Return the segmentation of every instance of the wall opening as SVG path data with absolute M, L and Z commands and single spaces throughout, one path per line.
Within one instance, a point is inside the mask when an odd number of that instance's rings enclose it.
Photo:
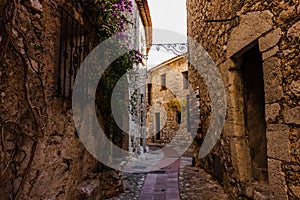
M 148 93 L 148 105 L 151 105 L 151 101 L 152 95 L 151 97 L 152 88 L 152 84 L 148 84 L 147 86 L 148 90 L 147 95 Z
M 215 178 L 217 179 L 219 183 L 222 183 L 223 181 L 223 170 L 220 158 L 219 156 L 213 155 L 213 165 Z
M 160 130 L 160 113 L 155 113 L 155 126 L 156 140 L 160 140 L 161 139 Z
M 176 120 L 177 124 L 181 124 L 182 117 L 181 116 L 181 112 L 180 111 L 176 111 Z
M 264 83 L 263 76 L 263 62 L 261 52 L 259 51 L 259 47 L 260 46 L 256 45 L 244 53 L 243 58 L 241 69 L 243 84 L 244 109 L 245 131 L 249 141 L 250 149 L 251 162 L 252 166 L 253 177 L 255 181 L 262 182 L 266 182 L 268 178 L 267 167 L 267 146 L 266 133 L 265 110 Z
M 185 89 L 183 90 L 188 89 L 188 84 L 189 86 L 188 79 L 188 71 L 184 71 L 186 72 L 182 72 L 183 78 L 183 89 Z
M 186 118 L 187 122 L 186 120 L 187 126 L 186 124 L 187 128 L 187 131 L 190 132 L 191 130 L 190 115 L 190 96 L 188 95 L 186 95 L 186 116 L 187 116 Z
M 61 8 L 61 22 L 60 37 L 58 69 L 58 78 L 57 76 L 58 84 L 57 88 L 58 92 L 58 96 L 68 99 L 72 98 L 73 86 L 75 81 L 76 75 L 81 63 L 89 52 L 89 39 L 87 30 L 70 14 L 63 8 Z M 85 86 L 82 86 L 81 90 L 86 89 Z
M 167 89 L 166 84 L 166 74 L 162 74 L 161 77 L 161 90 L 166 90 Z

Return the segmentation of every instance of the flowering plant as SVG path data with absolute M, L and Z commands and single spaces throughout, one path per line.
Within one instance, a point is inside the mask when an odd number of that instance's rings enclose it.
M 110 37 L 116 36 L 117 38 L 112 46 L 124 47 L 128 49 L 130 42 L 132 42 L 131 38 L 124 33 L 125 29 L 134 23 L 133 14 L 134 6 L 132 0 L 83 0 L 79 3 L 83 11 L 84 20 L 88 22 L 90 33 L 93 40 L 92 46 L 95 46 Z M 120 78 L 131 69 L 133 68 L 134 64 L 142 63 L 144 56 L 139 50 L 131 50 L 114 61 L 110 66 L 106 68 L 105 72 L 102 74 L 97 91 L 96 105 L 99 109 L 105 121 L 105 129 L 107 134 L 110 134 L 114 137 L 122 136 L 122 132 L 115 123 L 112 114 L 110 100 L 111 100 L 111 96 L 116 85 Z M 130 112 L 134 112 L 135 110 L 134 102 L 130 102 L 132 106 Z M 105 52 L 109 54 L 113 52 Z M 133 101 L 136 98 L 132 98 Z

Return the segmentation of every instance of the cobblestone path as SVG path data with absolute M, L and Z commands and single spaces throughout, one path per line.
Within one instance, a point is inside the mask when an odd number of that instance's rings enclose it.
M 191 166 L 192 159 L 189 157 L 180 157 L 171 149 L 166 148 L 164 151 L 165 157 L 157 163 L 157 165 L 166 166 L 165 162 L 174 162 L 168 166 L 156 171 L 153 171 L 149 173 L 123 173 L 124 193 L 123 193 L 117 197 L 112 198 L 109 200 L 138 200 L 136 199 L 145 200 L 189 200 L 230 200 L 230 196 L 225 193 L 221 185 L 202 169 Z
M 229 200 L 231 199 L 229 195 L 225 193 L 221 185 L 202 169 L 194 167 L 191 167 L 192 159 L 184 157 L 186 158 L 181 158 L 181 163 L 179 177 L 179 184 L 181 199 L 184 200 Z
M 180 166 L 180 162 L 179 155 L 175 151 L 170 148 L 164 148 L 164 158 L 157 163 L 158 166 L 165 166 L 166 162 L 174 161 L 169 166 L 162 168 L 158 171 L 154 171 L 148 174 L 142 189 L 141 194 L 139 199 L 142 200 L 180 200 L 178 185 L 178 174 Z

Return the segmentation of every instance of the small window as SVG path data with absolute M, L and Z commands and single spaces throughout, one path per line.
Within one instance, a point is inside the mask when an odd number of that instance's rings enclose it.
M 186 116 L 187 122 L 186 120 L 187 126 L 187 131 L 189 132 L 191 131 L 191 127 L 190 114 L 190 96 L 188 95 L 186 95 L 186 114 L 187 118 Z
M 176 120 L 178 124 L 181 124 L 181 112 L 180 111 L 176 111 Z
M 186 71 L 182 73 L 183 77 L 183 89 L 188 89 L 188 84 L 189 86 L 188 81 L 188 71 Z
M 68 99 L 72 98 L 73 86 L 75 81 L 76 75 L 81 63 L 89 52 L 89 39 L 87 31 L 74 17 L 61 7 L 61 19 L 60 38 L 60 42 L 58 60 L 58 76 L 57 78 L 58 84 L 57 88 L 58 92 L 58 96 Z
M 147 91 L 148 97 L 148 104 L 151 105 L 151 97 L 152 99 L 151 95 L 152 89 L 152 84 L 148 84 L 148 93 Z
M 141 116 L 140 120 L 141 118 L 141 123 L 145 122 L 144 121 L 144 113 L 145 112 L 141 111 Z
M 162 74 L 161 77 L 161 90 L 166 90 L 167 89 L 166 86 L 166 74 Z

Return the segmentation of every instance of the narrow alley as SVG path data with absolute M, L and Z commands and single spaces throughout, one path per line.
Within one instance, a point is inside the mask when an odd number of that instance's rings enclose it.
M 230 198 L 224 191 L 221 185 L 210 175 L 202 169 L 196 167 L 192 167 L 192 158 L 188 155 L 191 153 L 185 153 L 187 155 L 179 156 L 171 149 L 164 151 L 166 156 L 157 164 L 162 163 L 161 164 L 170 159 L 175 161 L 167 167 L 163 167 L 159 170 L 153 171 L 149 173 L 123 173 L 124 189 L 124 193 L 116 197 L 111 198 L 108 200 L 125 200 L 129 199 L 136 200 L 138 199 L 143 200 L 185 200 L 229 200 Z
M 161 0 L 0 0 L 0 200 L 105 200 L 300 200 L 300 0 L 264 0 Z

